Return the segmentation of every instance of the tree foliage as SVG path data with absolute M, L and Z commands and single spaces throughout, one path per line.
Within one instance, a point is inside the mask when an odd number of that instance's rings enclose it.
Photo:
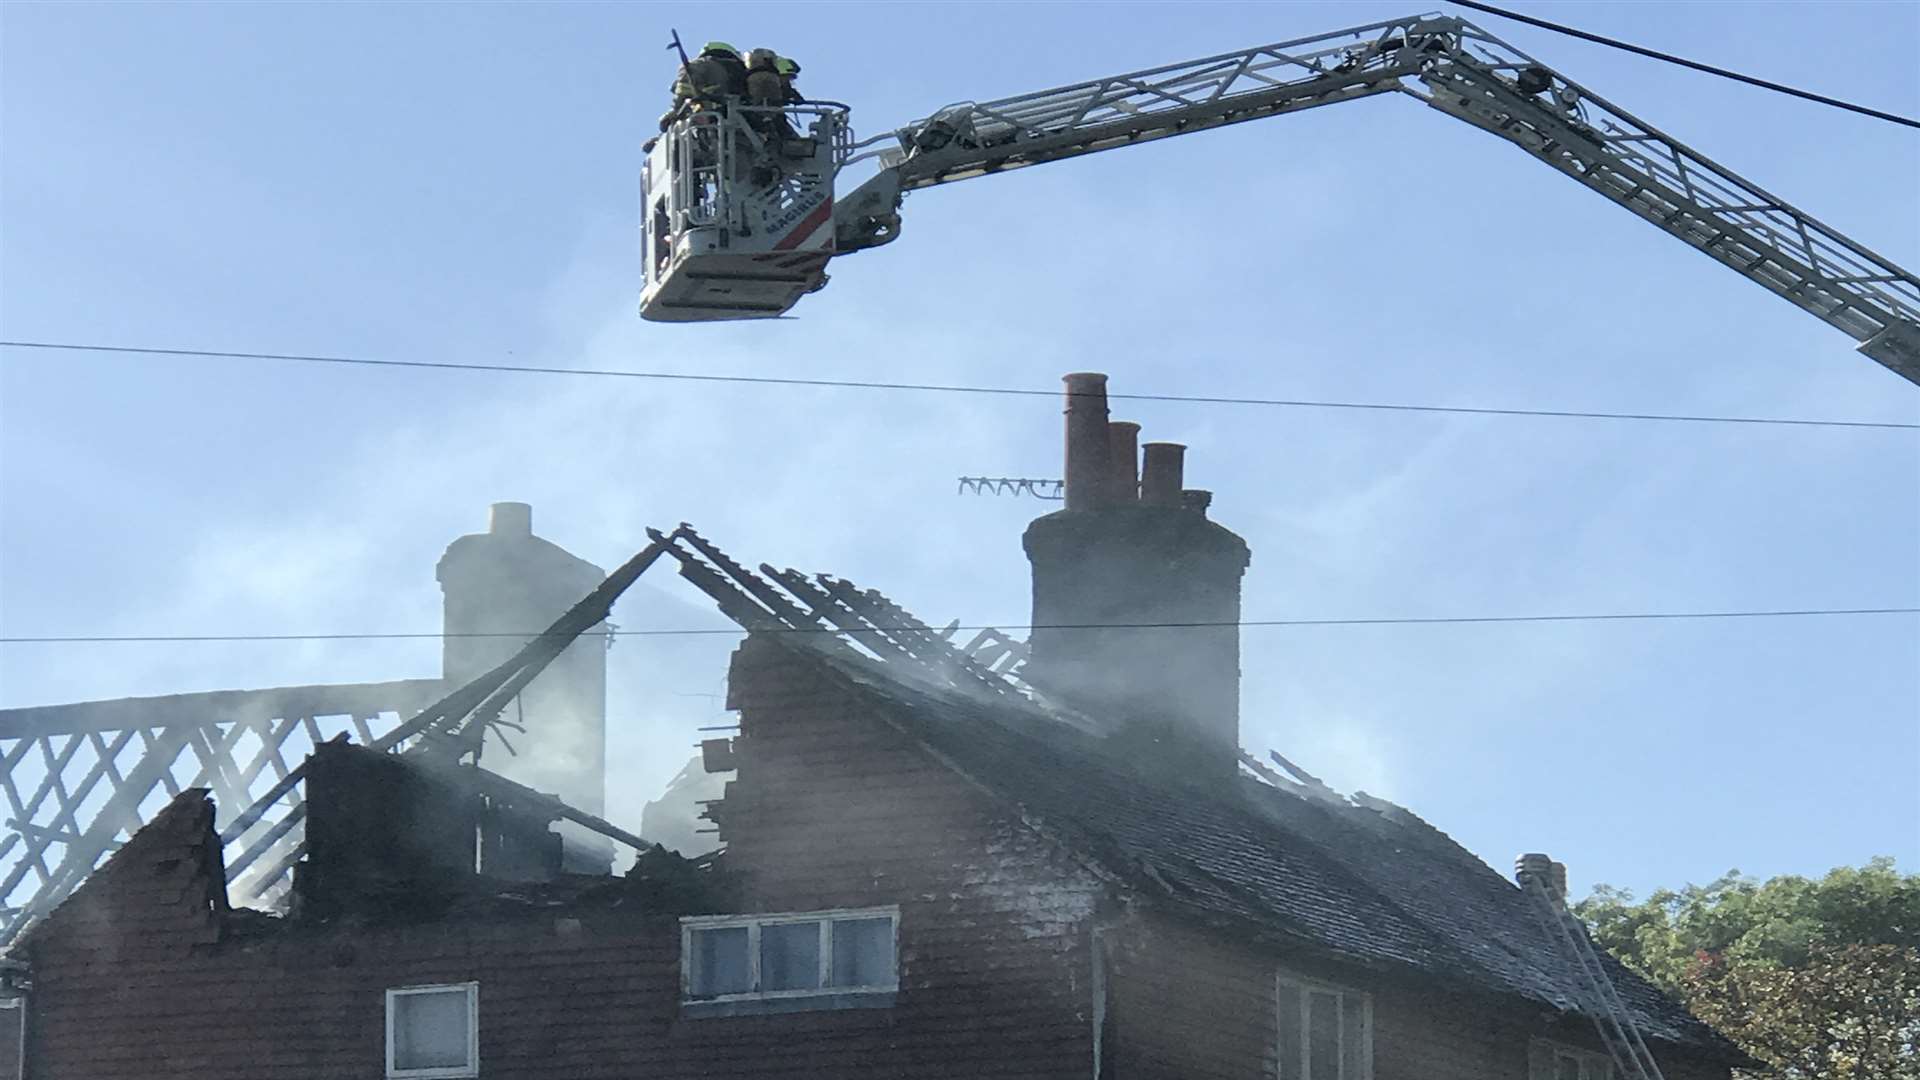
M 1708 885 L 1661 891 L 1638 903 L 1627 892 L 1602 885 L 1575 908 L 1593 929 L 1595 941 L 1683 1002 L 1768 1067 L 1751 1075 L 1768 1080 L 1920 1080 L 1920 875 L 1900 875 L 1891 859 L 1877 859 L 1860 868 L 1840 868 L 1819 879 L 1781 877 L 1762 882 L 1734 872 Z

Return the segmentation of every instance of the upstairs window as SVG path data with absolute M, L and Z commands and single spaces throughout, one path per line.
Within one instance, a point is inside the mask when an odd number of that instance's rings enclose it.
M 888 1004 L 898 987 L 897 908 L 881 908 L 748 916 L 699 917 L 682 919 L 683 993 L 686 1003 L 801 1002 L 797 1007 L 870 1007 Z
M 1372 1024 L 1371 999 L 1364 994 L 1283 973 L 1277 976 L 1277 995 L 1279 1080 L 1372 1080 Z
M 386 1075 L 393 1080 L 440 1080 L 444 1078 L 471 1078 L 479 1076 L 478 1034 L 478 983 L 393 988 L 386 991 Z
M 1530 1080 L 1614 1080 L 1616 1075 L 1612 1061 L 1608 1054 L 1578 1049 L 1545 1041 L 1535 1041 L 1531 1056 L 1532 1064 Z

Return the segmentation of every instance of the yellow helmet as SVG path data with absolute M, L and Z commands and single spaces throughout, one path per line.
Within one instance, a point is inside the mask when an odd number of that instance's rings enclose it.
M 790 77 L 799 74 L 800 66 L 794 61 L 785 57 L 777 57 L 774 64 L 775 70 L 781 75 Z
M 739 51 L 729 44 L 721 41 L 709 41 L 703 46 L 702 55 L 713 54 L 724 54 L 739 58 Z

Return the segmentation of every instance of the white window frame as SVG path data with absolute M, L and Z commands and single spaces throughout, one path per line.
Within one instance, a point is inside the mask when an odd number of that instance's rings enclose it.
M 1301 1011 L 1297 1021 L 1300 1034 L 1299 1058 L 1295 1067 L 1295 1075 L 1312 1080 L 1373 1080 L 1374 1016 L 1372 995 L 1352 988 L 1302 976 L 1280 968 L 1275 972 L 1275 1004 L 1276 1034 L 1281 1020 L 1280 987 L 1289 985 L 1297 991 Z M 1340 1002 L 1336 1043 L 1339 1056 L 1339 1077 L 1309 1076 L 1310 1049 L 1309 1026 L 1310 1004 L 1313 993 L 1335 995 Z M 1350 998 L 1361 1005 L 1360 1061 L 1351 1064 L 1346 1060 L 1348 1051 L 1346 1004 Z
M 1596 1051 L 1538 1038 L 1534 1043 L 1534 1052 L 1530 1071 L 1532 1080 L 1558 1080 L 1558 1066 L 1562 1059 L 1574 1059 L 1579 1063 L 1581 1080 L 1618 1080 L 1611 1055 L 1603 1051 Z
M 898 906 L 858 909 L 831 909 L 805 912 L 683 917 L 681 921 L 681 997 L 684 1004 L 779 1000 L 889 993 L 898 991 L 900 962 Z M 886 982 L 855 986 L 830 986 L 832 955 L 831 925 L 834 921 L 888 918 L 893 962 Z M 761 930 L 768 926 L 805 924 L 811 922 L 820 925 L 818 987 L 771 991 L 759 991 Z M 748 931 L 747 954 L 750 991 L 694 997 L 693 991 L 693 938 L 698 931 L 744 928 Z
M 386 1033 L 385 1052 L 386 1076 L 391 1080 L 452 1080 L 456 1078 L 474 1078 L 480 1076 L 478 1024 L 479 982 L 444 984 L 429 984 L 389 988 L 385 992 Z M 397 1065 L 395 1036 L 396 1002 L 400 997 L 451 992 L 464 992 L 467 1006 L 467 1063 L 456 1067 L 402 1068 Z

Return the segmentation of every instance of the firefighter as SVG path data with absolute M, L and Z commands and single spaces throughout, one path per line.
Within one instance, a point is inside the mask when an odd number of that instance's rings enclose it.
M 784 102 L 791 104 L 804 103 L 805 99 L 799 94 L 794 85 L 794 80 L 800 72 L 800 66 L 790 58 L 776 57 L 775 67 L 782 80 Z
M 788 81 L 778 71 L 781 59 L 772 49 L 756 48 L 748 55 L 747 102 L 763 111 L 750 114 L 749 121 L 764 138 L 793 139 L 796 133 L 783 108 L 789 101 Z
M 771 49 L 757 48 L 749 53 L 747 58 L 746 97 L 751 104 L 758 106 L 776 106 L 786 103 L 786 83 L 777 69 L 779 58 Z
M 747 66 L 736 48 L 724 42 L 714 41 L 706 43 L 699 55 L 683 65 L 672 87 L 674 106 L 662 119 L 662 131 L 688 109 L 718 108 L 726 97 L 743 97 L 747 91 Z
M 699 97 L 709 100 L 744 96 L 746 92 L 747 66 L 739 51 L 726 42 L 712 41 L 705 45 L 696 63 L 704 61 L 703 76 L 693 83 L 693 88 Z

